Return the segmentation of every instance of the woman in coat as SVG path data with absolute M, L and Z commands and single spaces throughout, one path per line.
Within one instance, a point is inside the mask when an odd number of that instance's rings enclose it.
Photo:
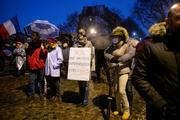
M 58 45 L 55 39 L 51 38 L 48 39 L 49 44 L 48 48 L 48 52 L 45 65 L 45 74 L 47 82 L 51 90 L 51 96 L 50 96 L 53 100 L 57 100 L 61 101 L 60 88 L 60 65 L 62 64 L 63 60 L 62 50 Z
M 104 55 L 109 65 L 111 65 L 115 63 L 121 63 L 121 66 L 118 66 L 116 70 L 118 71 L 118 79 L 116 85 L 118 86 L 116 91 L 118 94 L 116 95 L 120 96 L 120 99 L 117 100 L 117 106 L 120 107 L 121 102 L 118 102 L 122 100 L 122 105 L 123 107 L 121 112 L 123 112 L 123 114 L 122 119 L 125 120 L 129 118 L 130 114 L 129 102 L 127 97 L 126 88 L 127 82 L 129 78 L 129 75 L 131 71 L 130 67 L 133 56 L 134 58 L 135 52 L 135 47 L 133 47 L 132 42 L 130 42 L 129 36 L 127 31 L 125 28 L 118 26 L 112 31 L 112 45 L 105 50 Z

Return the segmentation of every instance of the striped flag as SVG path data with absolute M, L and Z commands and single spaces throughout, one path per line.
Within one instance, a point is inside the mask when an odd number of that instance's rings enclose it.
M 1 24 L 0 25 L 0 36 L 4 39 L 8 39 L 9 37 L 10 36 L 18 32 L 20 32 L 20 27 L 18 21 L 17 16 L 14 17 Z

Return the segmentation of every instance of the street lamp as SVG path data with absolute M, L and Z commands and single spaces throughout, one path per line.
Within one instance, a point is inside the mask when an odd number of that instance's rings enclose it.
M 96 28 L 90 28 L 90 34 L 94 34 L 93 35 L 97 33 L 95 29 Z
M 133 36 L 135 37 L 137 34 L 136 32 L 133 32 L 132 35 Z

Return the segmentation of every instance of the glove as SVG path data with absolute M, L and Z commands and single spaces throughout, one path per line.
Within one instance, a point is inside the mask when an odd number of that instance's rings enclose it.
M 115 56 L 109 61 L 113 63 L 118 63 L 119 61 L 118 62 L 119 57 Z
M 109 66 L 111 68 L 118 66 L 118 64 L 114 63 L 110 63 Z

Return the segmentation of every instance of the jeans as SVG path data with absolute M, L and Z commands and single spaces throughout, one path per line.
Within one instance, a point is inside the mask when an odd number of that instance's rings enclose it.
M 30 70 L 29 73 L 29 86 L 30 90 L 28 91 L 28 95 L 31 96 L 32 96 L 36 93 L 39 93 L 37 94 L 42 95 L 44 90 L 43 91 L 44 86 L 43 88 L 44 82 L 44 69 L 39 69 L 41 70 Z
M 86 104 L 88 104 L 89 88 L 89 85 L 87 81 L 78 81 L 80 94 L 81 103 Z

